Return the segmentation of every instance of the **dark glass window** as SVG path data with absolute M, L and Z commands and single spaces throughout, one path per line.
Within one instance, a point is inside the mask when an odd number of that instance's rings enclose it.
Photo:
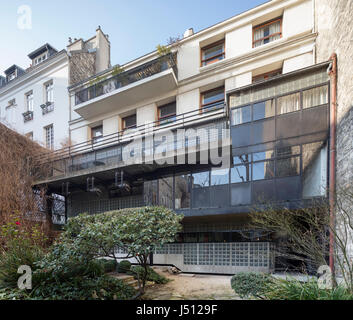
M 220 88 L 215 89 L 205 92 L 201 94 L 201 108 L 202 112 L 204 112 L 216 110 L 224 107 L 225 99 L 225 94 L 224 87 L 220 87 Z
M 258 162 L 253 164 L 253 180 L 273 179 L 275 175 L 274 172 L 274 161 L 267 161 L 263 162 Z
M 184 175 L 179 175 L 175 176 L 175 209 L 183 209 L 190 208 L 190 199 L 191 195 L 190 194 L 190 190 L 189 185 L 190 177 L 189 173 Z
M 241 155 L 233 157 L 233 163 L 234 165 L 247 163 L 251 161 L 251 155 L 247 154 L 243 154 L 245 155 Z
M 159 190 L 158 188 L 159 194 L 159 205 L 169 208 L 173 208 L 173 177 L 166 177 L 168 178 L 163 178 L 159 179 Z
M 192 186 L 195 190 L 195 188 L 200 188 L 207 187 L 210 185 L 209 172 L 208 171 L 204 172 L 196 173 L 192 174 Z
M 224 40 L 217 42 L 201 49 L 202 53 L 202 57 L 201 66 L 205 66 L 224 59 L 225 57 L 225 44 Z
M 263 119 L 267 118 L 272 117 L 275 115 L 275 99 L 270 99 L 272 100 L 269 100 L 254 104 L 253 107 L 253 119 L 254 121 Z
M 277 151 L 277 157 L 282 157 L 295 155 L 300 154 L 300 146 L 287 146 L 285 147 L 281 147 L 276 149 Z
M 278 159 L 276 162 L 276 176 L 279 177 L 295 176 L 300 174 L 300 157 L 290 157 L 292 158 Z
M 175 121 L 176 119 L 176 102 L 175 102 L 159 107 L 158 110 L 159 124 L 161 125 L 170 123 Z
M 274 150 L 269 150 L 261 152 L 253 153 L 253 159 L 254 163 L 256 161 L 268 160 L 274 158 Z
M 231 112 L 231 123 L 234 127 L 234 125 L 238 125 L 244 123 L 250 122 L 251 120 L 251 105 L 240 108 L 234 109 Z
M 123 118 L 123 128 L 124 130 L 129 129 L 137 128 L 136 127 L 136 114 L 134 115 Z

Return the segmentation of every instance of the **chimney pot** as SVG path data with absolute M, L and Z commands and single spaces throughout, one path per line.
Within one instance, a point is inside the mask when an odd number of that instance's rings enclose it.
M 186 38 L 193 35 L 194 33 L 194 32 L 193 28 L 190 28 L 186 30 L 184 34 L 184 38 Z

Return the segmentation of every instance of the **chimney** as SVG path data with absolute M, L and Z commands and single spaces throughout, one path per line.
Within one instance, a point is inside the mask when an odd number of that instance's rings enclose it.
M 184 34 L 184 38 L 186 38 L 193 35 L 194 33 L 194 32 L 193 28 L 190 28 L 186 30 Z

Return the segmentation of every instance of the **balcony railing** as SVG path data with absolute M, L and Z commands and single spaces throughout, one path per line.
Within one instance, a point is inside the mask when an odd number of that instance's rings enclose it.
M 48 102 L 40 106 L 42 109 L 42 114 L 44 115 L 49 113 L 53 111 L 54 111 L 54 103 L 52 102 Z
M 127 71 L 114 75 L 107 79 L 100 81 L 93 85 L 86 88 L 75 93 L 75 106 L 111 92 L 133 83 L 139 81 L 157 74 L 162 72 L 172 67 L 177 77 L 176 58 L 175 54 L 172 53 L 156 59 L 137 67 Z
M 25 123 L 29 121 L 33 120 L 33 111 L 28 111 L 22 114 L 24 119 L 24 121 Z
M 39 165 L 53 164 L 53 173 L 49 174 L 50 177 L 63 175 L 97 166 L 122 164 L 122 157 L 123 147 L 130 143 L 150 136 L 155 137 L 152 144 L 143 143 L 143 150 L 139 150 L 139 145 L 133 150 L 140 151 L 144 155 L 149 157 L 156 154 L 156 150 L 161 142 L 159 138 L 169 131 L 174 132 L 178 129 L 184 128 L 205 129 L 208 136 L 209 141 L 215 141 L 221 138 L 222 133 L 219 129 L 222 129 L 225 125 L 225 121 L 221 120 L 226 117 L 226 109 L 224 103 L 215 110 L 205 110 L 202 112 L 196 110 L 182 114 L 176 115 L 174 121 L 162 124 L 158 121 L 139 126 L 134 129 L 126 130 L 102 137 L 99 141 L 91 140 L 45 154 L 41 154 L 35 159 Z M 181 136 L 182 140 L 173 141 L 172 145 L 168 145 L 168 150 L 174 150 L 185 147 L 189 148 L 198 145 L 197 141 L 186 140 L 187 138 Z M 217 129 L 217 134 L 210 131 L 212 128 Z

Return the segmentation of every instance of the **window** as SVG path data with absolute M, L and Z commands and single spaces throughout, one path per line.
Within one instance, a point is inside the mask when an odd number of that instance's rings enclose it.
M 328 86 L 321 86 L 323 87 L 319 87 L 304 91 L 303 92 L 303 107 L 304 109 L 321 105 L 329 103 L 328 102 Z
M 26 108 L 27 110 L 25 111 L 29 111 L 33 112 L 34 106 L 33 96 L 33 92 L 30 92 L 26 94 Z
M 274 174 L 274 161 L 266 161 L 262 162 L 257 162 L 253 164 L 253 179 L 254 181 L 266 179 L 273 179 L 275 175 Z
M 103 135 L 103 126 L 98 126 L 91 129 L 91 136 L 93 143 L 99 142 L 102 139 Z
M 269 100 L 257 103 L 253 105 L 253 119 L 254 121 L 263 119 L 267 118 L 272 117 L 275 115 L 275 101 L 276 100 L 273 99 Z
M 223 86 L 222 87 L 205 92 L 201 94 L 201 108 L 202 112 L 206 112 L 216 110 L 224 107 L 225 99 L 225 90 Z
M 282 114 L 298 111 L 300 110 L 300 94 L 299 92 L 294 94 L 283 96 L 277 99 L 277 108 L 278 106 L 277 112 L 279 115 Z
M 48 125 L 50 126 L 45 127 L 45 136 L 46 148 L 50 149 L 54 149 L 54 132 L 53 125 Z
M 282 18 L 278 18 L 273 20 L 257 26 L 253 28 L 253 47 L 257 47 L 268 43 L 281 38 L 282 36 Z
M 171 103 L 166 105 L 164 105 L 158 108 L 158 117 L 159 125 L 162 125 L 170 123 L 176 121 L 176 102 Z
M 123 123 L 123 130 L 131 129 L 136 128 L 136 113 L 135 115 L 129 116 L 122 119 Z
M 10 81 L 16 78 L 16 72 L 14 72 L 8 75 L 8 81 Z
M 258 75 L 253 77 L 252 82 L 254 83 L 270 79 L 278 75 L 281 75 L 282 73 L 282 69 L 277 69 L 279 70 L 276 70 L 262 74 Z
M 181 209 L 190 208 L 190 197 L 191 199 L 189 184 L 190 179 L 190 175 L 188 174 L 184 174 L 186 175 L 181 175 L 175 176 L 175 209 Z
M 250 122 L 251 120 L 251 105 L 240 108 L 234 109 L 231 112 L 231 123 L 234 127 L 234 125 L 238 125 L 244 123 Z
M 213 186 L 224 185 L 228 185 L 229 183 L 229 169 L 213 169 L 215 170 L 211 170 L 211 185 Z
M 46 102 L 48 103 L 52 103 L 54 102 L 53 97 L 53 82 L 51 82 L 47 84 L 46 83 L 45 88 Z
M 208 46 L 201 49 L 201 55 L 202 57 L 201 66 L 205 66 L 224 59 L 225 57 L 225 42 L 226 41 L 222 40 L 220 41 L 212 44 Z
M 38 57 L 33 60 L 33 65 L 35 66 L 46 60 L 48 55 L 47 56 L 47 52 L 44 53 Z

